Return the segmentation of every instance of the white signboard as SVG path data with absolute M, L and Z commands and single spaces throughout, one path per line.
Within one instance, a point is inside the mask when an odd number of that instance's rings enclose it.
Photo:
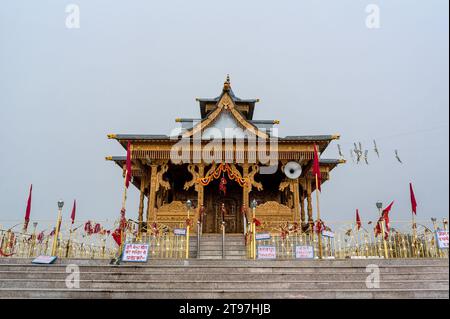
M 186 228 L 177 228 L 175 229 L 174 230 L 174 235 L 179 236 L 186 236 L 187 231 Z
M 271 238 L 271 237 L 270 233 L 257 233 L 255 236 L 255 237 L 257 241 L 260 240 L 270 240 Z
M 39 256 L 32 260 L 33 265 L 34 264 L 50 264 L 54 263 L 54 261 L 58 258 L 55 256 Z
M 324 230 L 323 232 L 322 230 L 322 235 L 325 237 L 331 238 L 335 238 L 333 237 L 335 236 L 333 232 Z
M 125 244 L 123 253 L 122 257 L 122 261 L 127 262 L 147 262 L 149 249 L 149 245 L 147 244 Z
M 437 243 L 438 241 L 438 247 L 441 249 L 448 249 L 449 247 L 449 231 L 445 230 L 440 230 L 436 231 Z
M 314 248 L 313 246 L 297 245 L 296 248 L 296 258 L 299 259 L 314 259 Z
M 258 246 L 258 256 L 257 254 L 258 259 L 276 259 L 276 247 L 274 246 Z

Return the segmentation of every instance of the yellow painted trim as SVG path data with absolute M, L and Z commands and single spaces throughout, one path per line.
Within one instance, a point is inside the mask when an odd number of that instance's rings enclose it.
M 116 134 L 107 134 L 108 139 L 115 139 L 116 138 Z
M 112 161 L 112 156 L 107 156 L 106 155 L 105 160 L 110 161 Z

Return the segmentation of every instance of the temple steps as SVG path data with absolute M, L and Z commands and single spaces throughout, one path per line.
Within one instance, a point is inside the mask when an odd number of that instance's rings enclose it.
M 108 265 L 108 260 L 58 260 L 55 265 L 30 265 L 31 259 L 11 259 L 1 258 L 0 263 L 0 298 L 180 298 L 184 299 L 207 298 L 369 298 L 449 298 L 449 274 L 448 259 L 358 260 L 317 260 L 299 261 L 291 260 L 269 261 L 235 260 L 152 260 L 145 264 L 136 264 Z M 80 289 L 67 289 L 65 281 L 67 276 L 66 269 L 67 264 L 75 264 L 80 266 Z M 367 277 L 366 266 L 374 263 L 380 267 L 380 288 L 367 288 L 365 282 Z
M 200 247 L 200 259 L 222 259 L 222 234 L 203 234 L 201 238 Z M 225 239 L 225 259 L 232 259 L 237 260 L 246 259 L 246 249 L 244 235 L 240 234 L 226 234 Z M 190 256 L 193 258 L 197 257 L 197 238 L 191 238 L 190 245 Z

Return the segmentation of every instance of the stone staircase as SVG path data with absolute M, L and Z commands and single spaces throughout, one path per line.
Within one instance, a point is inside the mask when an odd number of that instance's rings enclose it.
M 201 238 L 200 251 L 200 259 L 222 259 L 222 234 L 203 234 Z M 246 259 L 246 249 L 244 235 L 242 234 L 226 234 L 225 239 L 225 259 Z M 192 237 L 190 243 L 190 256 L 194 258 L 197 257 L 197 238 Z
M 347 260 L 314 260 L 296 261 L 292 260 L 266 261 L 240 260 L 204 260 L 200 259 L 178 260 L 151 260 L 145 264 L 124 264 L 117 266 L 108 265 L 108 260 L 59 260 L 53 265 L 32 265 L 29 259 L 0 258 L 0 298 L 178 298 L 182 299 L 213 298 L 247 299 L 252 298 L 405 298 L 449 298 L 449 268 L 448 259 Z M 69 264 L 77 264 L 80 270 L 80 288 L 68 289 L 65 281 L 68 275 L 65 268 Z M 380 288 L 367 288 L 365 281 L 369 274 L 366 270 L 366 266 L 372 264 L 378 265 L 380 273 Z

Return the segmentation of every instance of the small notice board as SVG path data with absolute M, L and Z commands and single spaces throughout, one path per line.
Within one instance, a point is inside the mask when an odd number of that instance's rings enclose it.
M 186 236 L 187 231 L 186 228 L 175 228 L 173 231 L 175 236 Z
M 149 245 L 147 244 L 125 244 L 123 253 L 122 257 L 122 261 L 127 262 L 147 262 L 148 258 L 149 249 Z
M 314 248 L 313 246 L 305 245 L 297 245 L 296 248 L 296 259 L 314 259 Z
M 276 259 L 276 247 L 274 246 L 258 246 L 258 251 L 257 258 L 260 259 Z
M 436 231 L 436 236 L 439 249 L 448 249 L 449 247 L 449 231 L 447 230 L 440 230 Z
M 255 234 L 255 238 L 257 241 L 264 240 L 270 240 L 271 238 L 271 237 L 270 233 L 257 233 Z

